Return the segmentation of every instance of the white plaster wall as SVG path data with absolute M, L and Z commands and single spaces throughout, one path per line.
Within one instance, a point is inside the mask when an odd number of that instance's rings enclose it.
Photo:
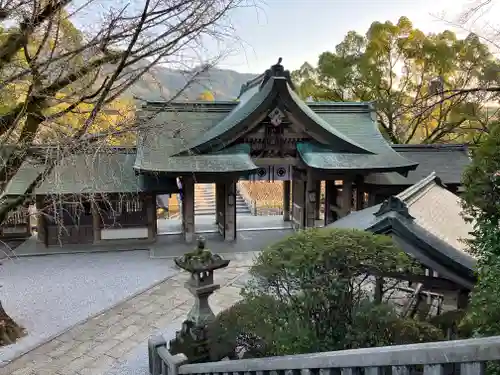
M 139 239 L 148 238 L 148 227 L 137 227 L 135 228 L 124 228 L 102 229 L 101 232 L 101 239 L 104 240 L 129 239 Z

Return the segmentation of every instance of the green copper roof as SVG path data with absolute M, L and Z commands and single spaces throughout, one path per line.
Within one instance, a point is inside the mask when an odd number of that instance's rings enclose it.
M 415 168 L 417 164 L 402 157 L 395 152 L 383 137 L 378 128 L 371 103 L 305 103 L 295 92 L 288 73 L 284 74 L 283 67 L 278 63 L 264 73 L 261 84 L 259 78 L 254 80 L 244 87 L 237 103 L 233 105 L 227 102 L 206 104 L 196 103 L 170 103 L 162 108 L 161 103 L 151 103 L 142 110 L 139 116 L 141 130 L 139 134 L 137 158 L 134 168 L 144 171 L 192 172 L 197 171 L 224 172 L 245 170 L 251 167 L 249 160 L 244 160 L 239 157 L 229 161 L 228 157 L 214 154 L 229 146 L 259 125 L 274 108 L 278 107 L 292 124 L 300 128 L 303 138 L 312 140 L 309 145 L 298 145 L 298 150 L 305 163 L 314 168 L 333 170 L 355 169 L 353 170 L 395 171 L 403 173 Z M 224 167 L 220 165 L 226 158 L 228 165 Z
M 209 129 L 205 132 L 199 134 L 193 141 L 189 143 L 184 151 L 191 150 L 196 151 L 202 147 L 206 143 L 212 141 L 218 141 L 219 145 L 223 147 L 222 137 L 229 132 L 233 134 L 238 132 L 240 130 L 238 126 L 249 116 L 257 112 L 260 107 L 271 101 L 275 98 L 270 96 L 274 94 L 272 81 L 267 83 L 260 92 L 257 87 L 247 91 L 243 94 L 235 108 L 223 119 L 217 124 Z M 215 148 L 219 149 L 222 147 L 217 147 Z
M 163 159 L 154 159 L 143 155 L 137 158 L 134 167 L 141 170 L 154 171 L 172 173 L 186 173 L 190 172 L 199 173 L 248 172 L 258 169 L 249 155 L 250 145 L 242 144 L 231 147 L 220 152 L 208 154 L 194 155 L 174 156 Z
M 218 150 L 225 146 L 224 142 L 230 142 L 234 136 L 240 133 L 250 126 L 256 125 L 256 122 L 266 116 L 268 111 L 272 110 L 275 101 L 278 97 L 285 102 L 285 106 L 290 108 L 294 106 L 299 110 L 301 116 L 307 119 L 306 129 L 310 129 L 310 123 L 316 126 L 309 130 L 317 132 L 321 136 L 329 140 L 331 145 L 346 151 L 365 153 L 371 152 L 329 124 L 312 110 L 292 89 L 284 77 L 271 77 L 261 89 L 256 86 L 244 92 L 241 97 L 238 105 L 219 123 L 190 142 L 185 151 L 205 152 L 207 147 L 213 147 Z
M 227 107 L 215 110 L 199 105 L 187 105 L 187 103 L 180 105 L 173 105 L 167 107 L 158 105 L 153 107 L 149 105 L 138 112 L 138 117 L 139 125 L 141 129 L 138 133 L 138 162 L 144 157 L 151 158 L 153 162 L 163 160 L 180 152 L 186 149 L 190 143 L 219 123 L 226 117 L 233 107 Z
M 335 137 L 340 139 L 355 147 L 336 146 L 335 141 L 331 142 L 331 146 L 353 152 L 364 153 L 369 153 L 373 151 L 364 146 L 362 142 L 358 142 L 362 139 L 355 139 L 350 134 L 356 131 L 349 127 L 343 127 L 343 128 L 335 126 L 335 123 L 331 123 L 327 121 L 310 107 L 287 85 L 288 92 L 294 104 L 296 104 L 303 114 L 309 118 L 312 121 L 317 124 L 328 133 Z M 349 113 L 349 115 L 356 114 L 354 113 Z
M 326 106 L 322 108 L 315 105 L 317 116 L 321 118 L 333 128 L 342 133 L 348 135 L 350 139 L 357 143 L 370 152 L 376 154 L 389 153 L 393 152 L 390 144 L 388 143 L 380 132 L 376 121 L 371 114 L 372 110 L 368 103 L 364 103 L 357 108 L 351 108 L 341 105 L 345 103 L 338 103 L 338 106 Z M 341 111 L 336 109 L 343 107 Z
M 367 154 L 345 153 L 334 152 L 331 149 L 321 145 L 309 142 L 302 142 L 297 144 L 297 150 L 304 163 L 311 168 L 329 170 L 337 170 L 341 171 L 346 170 L 366 170 L 381 171 L 388 170 L 405 172 L 409 169 L 414 169 L 418 164 L 404 158 L 394 151 L 388 146 L 388 150 L 384 150 L 379 154 Z
M 130 193 L 142 191 L 140 175 L 136 175 L 133 166 L 136 157 L 135 152 L 116 152 L 116 150 L 109 150 L 109 152 L 98 152 L 94 154 L 84 154 L 72 155 L 62 159 L 59 163 L 35 191 L 34 195 L 84 194 L 101 193 Z M 9 183 L 6 188 L 6 195 L 23 195 L 27 188 L 46 167 L 42 165 L 38 166 L 25 162 L 19 171 Z M 176 187 L 173 178 L 169 187 L 164 181 L 164 188 Z

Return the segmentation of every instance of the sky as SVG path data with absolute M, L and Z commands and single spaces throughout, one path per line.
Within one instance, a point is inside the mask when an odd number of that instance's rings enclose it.
M 283 57 L 283 64 L 286 69 L 293 70 L 298 68 L 306 61 L 315 64 L 320 53 L 334 49 L 348 31 L 353 30 L 364 33 L 373 21 L 397 21 L 400 16 L 406 16 L 413 22 L 414 26 L 426 32 L 437 32 L 453 26 L 439 19 L 443 17 L 449 21 L 455 21 L 459 13 L 475 0 L 262 0 L 257 8 L 246 8 L 235 11 L 231 16 L 235 31 L 235 35 L 239 41 L 232 41 L 227 46 L 221 47 L 225 50 L 229 47 L 230 53 L 217 67 L 250 73 L 260 73 L 277 62 L 278 57 Z M 488 19 L 500 21 L 500 6 L 495 6 L 487 15 Z

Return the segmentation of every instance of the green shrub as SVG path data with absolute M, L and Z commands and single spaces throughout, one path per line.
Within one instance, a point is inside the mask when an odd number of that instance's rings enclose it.
M 427 322 L 409 318 L 404 319 L 399 317 L 393 307 L 386 304 L 375 305 L 366 300 L 364 303 L 360 304 L 356 310 L 354 319 L 355 323 L 350 331 L 350 335 L 346 340 L 349 348 L 357 348 L 379 346 L 396 345 L 443 340 L 445 336 L 440 329 Z
M 212 336 L 213 360 L 219 360 L 225 357 L 237 358 L 233 352 L 234 348 L 244 349 L 245 354 L 243 358 L 255 358 L 323 351 L 335 350 L 339 348 L 357 348 L 444 340 L 444 336 L 440 330 L 429 323 L 411 319 L 401 319 L 390 306 L 383 304 L 376 305 L 369 301 L 362 303 L 354 313 L 352 326 L 347 330 L 347 336 L 335 345 L 312 329 L 308 322 L 307 317 L 297 315 L 295 311 L 286 310 L 287 306 L 281 306 L 278 311 L 276 304 L 257 299 L 245 299 L 234 306 L 220 313 L 215 321 L 210 325 L 209 330 Z
M 395 247 L 391 238 L 353 230 L 343 230 L 327 228 L 301 231 L 271 246 L 260 254 L 251 269 L 252 280 L 243 292 L 244 300 L 237 305 L 219 315 L 212 327 L 212 332 L 220 337 L 218 345 L 237 346 L 244 348 L 250 357 L 282 355 L 435 340 L 443 339 L 440 330 L 424 322 L 400 319 L 392 307 L 385 304 L 377 304 L 369 300 L 370 293 L 366 288 L 367 272 L 378 274 L 408 270 L 414 271 L 417 267 L 408 256 Z

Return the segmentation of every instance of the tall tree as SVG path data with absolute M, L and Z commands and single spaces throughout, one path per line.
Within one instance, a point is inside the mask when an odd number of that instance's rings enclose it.
M 469 325 L 475 328 L 475 336 L 491 336 L 500 335 L 500 290 L 497 285 L 500 277 L 500 126 L 496 125 L 491 130 L 479 147 L 474 150 L 472 163 L 464 173 L 463 183 L 465 190 L 463 197 L 464 213 L 474 222 L 473 238 L 470 242 L 470 250 L 478 257 L 478 281 L 472 293 L 469 313 L 467 317 Z M 500 374 L 500 365 L 492 364 L 489 374 Z
M 475 127 L 478 131 L 473 135 L 472 140 L 477 142 L 482 140 L 489 131 L 500 123 L 500 70 L 497 64 L 489 67 L 489 73 L 494 81 L 486 85 L 482 82 L 475 82 L 467 87 L 443 87 L 432 93 L 436 97 L 435 104 L 439 104 L 443 101 L 453 98 L 459 98 L 463 100 L 470 100 L 470 98 L 488 98 L 489 100 L 485 106 L 486 110 L 475 112 L 479 115 L 474 116 Z M 454 27 L 470 33 L 477 36 L 481 41 L 490 47 L 497 56 L 500 49 L 500 26 L 491 20 L 491 15 L 494 15 L 500 8 L 500 2 L 495 0 L 478 0 L 473 2 L 460 11 L 458 15 L 449 19 L 438 17 L 442 20 L 450 24 Z
M 147 121 L 137 122 L 126 112 L 115 116 L 112 126 L 102 126 L 111 113 L 125 104 L 121 98 L 126 90 L 159 63 L 185 69 L 200 61 L 188 61 L 190 56 L 199 56 L 200 43 L 210 38 L 220 39 L 230 37 L 230 23 L 227 18 L 232 10 L 242 4 L 245 0 L 145 0 L 126 5 L 101 3 L 95 0 L 74 4 L 69 0 L 13 0 L 0 4 L 0 20 L 6 28 L 0 30 L 0 144 L 16 144 L 14 152 L 4 153 L 0 163 L 0 223 L 4 222 L 11 211 L 31 200 L 33 191 L 65 156 L 111 141 L 147 125 Z M 14 198 L 4 196 L 5 189 L 25 161 L 41 165 L 39 174 L 27 186 L 24 194 Z M 0 306 L 0 343 L 4 344 L 16 340 L 21 331 Z M 88 27 L 78 31 L 71 21 L 84 19 Z M 34 148 L 38 143 L 51 140 L 52 150 L 47 154 L 47 148 Z M 218 60 L 217 54 L 204 63 L 201 71 L 205 71 Z
M 293 75 L 298 84 L 301 95 L 310 96 L 318 100 L 347 101 L 352 100 L 373 101 L 381 129 L 393 143 L 426 143 L 445 142 L 468 137 L 478 131 L 487 103 L 495 94 L 486 91 L 465 97 L 461 96 L 443 98 L 433 94 L 432 81 L 440 86 L 440 92 L 452 88 L 465 88 L 475 85 L 489 87 L 499 81 L 498 70 L 500 63 L 476 35 L 472 34 L 461 40 L 450 30 L 435 34 L 426 34 L 414 27 L 408 18 L 402 16 L 396 24 L 374 22 L 364 36 L 351 30 L 333 52 L 325 52 L 320 55 L 317 67 L 305 64 Z
M 473 150 L 472 162 L 465 172 L 463 178 L 464 191 L 463 198 L 464 215 L 473 221 L 474 225 L 473 239 L 469 242 L 471 251 L 478 257 L 478 281 L 473 291 L 468 316 L 469 324 L 475 328 L 475 336 L 489 336 L 500 335 L 500 290 L 497 285 L 500 277 L 500 125 L 499 116 L 496 116 L 479 146 Z M 483 30 L 479 19 L 489 7 L 500 4 L 490 0 L 480 0 L 461 14 L 459 25 L 468 28 L 468 22 L 472 20 L 477 21 L 475 30 L 481 38 L 495 47 L 500 48 L 500 35 L 490 23 Z M 465 90 L 449 90 L 443 94 L 446 96 L 466 96 L 480 92 L 500 92 L 500 84 L 492 87 L 475 86 Z M 487 374 L 500 374 L 500 366 L 496 363 L 490 363 Z M 500 106 L 500 98 L 496 96 L 496 111 Z

